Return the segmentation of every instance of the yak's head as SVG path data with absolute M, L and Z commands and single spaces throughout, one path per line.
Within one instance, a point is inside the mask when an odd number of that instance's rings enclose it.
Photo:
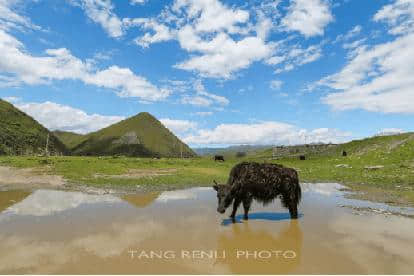
M 217 191 L 218 205 L 217 211 L 222 214 L 224 213 L 226 209 L 230 206 L 233 200 L 233 195 L 231 191 L 231 186 L 229 185 L 218 184 L 214 179 L 214 184 L 213 188 Z

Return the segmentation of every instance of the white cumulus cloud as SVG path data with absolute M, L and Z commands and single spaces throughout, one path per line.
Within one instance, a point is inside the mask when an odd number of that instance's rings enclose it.
M 98 23 L 113 37 L 121 37 L 130 29 L 136 27 L 142 31 L 133 41 L 142 48 L 148 48 L 151 44 L 175 40 L 179 43 L 180 47 L 190 55 L 186 58 L 176 63 L 174 67 L 180 69 L 193 72 L 203 77 L 229 79 L 236 77 L 236 73 L 251 66 L 254 62 L 264 62 L 269 65 L 276 65 L 284 61 L 283 68 L 277 68 L 277 73 L 293 70 L 294 68 L 316 60 L 322 56 L 320 47 L 314 46 L 304 49 L 301 57 L 294 58 L 290 57 L 288 51 L 281 52 L 278 48 L 283 41 L 269 41 L 269 35 L 272 31 L 283 29 L 289 31 L 299 31 L 306 36 L 322 35 L 326 25 L 333 20 L 328 3 L 324 0 L 292 0 L 287 13 L 278 26 L 280 14 L 278 10 L 279 1 L 263 1 L 259 4 L 253 5 L 231 6 L 219 0 L 174 0 L 172 4 L 166 5 L 158 16 L 147 18 L 119 18 L 114 12 L 114 4 L 109 0 L 71 0 L 85 9 L 86 13 L 94 22 Z M 206 104 L 206 100 L 199 98 L 191 99 L 187 97 L 183 100 L 188 103 Z M 130 0 L 131 5 L 146 2 L 142 0 L 136 1 Z M 299 45 L 289 45 L 286 47 L 300 49 Z
M 176 68 L 194 72 L 204 77 L 221 78 L 228 79 L 233 77 L 234 73 L 250 66 L 253 62 L 260 61 L 270 56 L 274 48 L 273 43 L 265 41 L 272 26 L 272 21 L 263 16 L 258 16 L 254 23 L 251 19 L 251 12 L 241 8 L 230 7 L 217 0 L 176 0 L 171 7 L 167 8 L 158 18 L 146 18 L 124 19 L 125 25 L 129 27 L 136 25 L 145 30 L 144 34 L 136 38 L 134 42 L 143 47 L 147 47 L 153 43 L 171 40 L 177 40 L 181 48 L 191 54 L 189 58 L 176 64 Z M 234 35 L 240 36 L 235 39 Z
M 201 80 L 198 79 L 192 82 L 192 90 L 194 90 L 196 94 L 188 94 L 188 87 L 185 91 L 187 91 L 181 98 L 181 103 L 193 105 L 198 106 L 208 107 L 213 105 L 224 106 L 228 105 L 230 102 L 226 97 L 211 93 L 207 91 Z
M 383 7 L 374 17 L 375 21 L 387 23 L 390 27 L 390 33 L 395 34 L 395 38 L 391 41 L 371 46 L 366 44 L 361 45 L 351 48 L 350 60 L 340 72 L 328 76 L 320 80 L 317 85 L 327 87 L 331 89 L 329 94 L 321 99 L 322 101 L 337 110 L 362 109 L 375 112 L 392 113 L 414 113 L 414 77 L 414 47 L 414 29 L 412 23 L 414 19 L 414 0 L 398 0 Z
M 6 30 L 11 29 L 17 29 L 21 30 L 28 29 L 39 30 L 42 28 L 34 24 L 31 21 L 28 17 L 19 14 L 15 11 L 15 7 L 24 2 L 21 0 L 0 0 L 0 29 Z
M 298 45 L 292 45 L 286 44 L 285 46 L 282 42 L 275 51 L 272 56 L 265 61 L 267 64 L 275 66 L 275 74 L 291 71 L 298 67 L 315 61 L 319 59 L 323 56 L 322 51 L 322 43 L 314 45 L 309 46 L 305 48 Z
M 174 32 L 167 26 L 158 22 L 154 19 L 148 18 L 133 18 L 135 19 L 128 18 L 124 18 L 123 21 L 125 28 L 130 28 L 134 26 L 138 26 L 139 27 L 147 32 L 142 36 L 135 38 L 134 42 L 143 48 L 147 48 L 151 44 L 170 40 L 174 38 Z
M 82 110 L 65 105 L 63 105 L 47 101 L 42 103 L 27 103 L 18 101 L 14 101 L 14 105 L 21 110 L 31 116 L 47 128 L 51 130 L 61 130 L 74 132 L 84 134 L 98 130 L 125 119 L 123 116 L 107 116 L 96 114 L 88 114 Z
M 291 144 L 314 143 L 322 142 L 326 143 L 331 142 L 336 143 L 345 141 L 351 137 L 350 133 L 334 129 L 322 128 L 311 130 L 300 129 L 293 125 L 279 122 L 270 121 L 250 124 L 221 124 L 213 129 L 199 129 L 196 133 L 183 138 L 186 143 L 194 145 L 204 145 L 213 144 L 217 145 L 234 144 L 253 144 L 260 145 L 283 144 Z
M 334 41 L 332 42 L 335 43 L 342 41 L 348 41 L 348 40 L 357 36 L 361 33 L 362 27 L 359 25 L 357 25 L 347 32 L 348 33 L 338 35 Z
M 329 2 L 322 0 L 291 0 L 287 15 L 282 19 L 282 27 L 289 31 L 297 31 L 306 37 L 309 37 L 324 34 L 324 28 L 334 19 L 330 9 Z
M 12 85 L 17 86 L 22 83 L 31 85 L 38 84 L 45 84 L 55 80 L 78 80 L 88 84 L 114 90 L 119 96 L 126 97 L 137 97 L 147 101 L 154 101 L 161 100 L 167 97 L 171 93 L 166 89 L 158 88 L 143 77 L 136 75 L 128 68 L 122 68 L 115 65 L 103 70 L 97 70 L 92 63 L 80 59 L 72 55 L 70 51 L 66 48 L 52 49 L 47 49 L 44 55 L 40 56 L 34 56 L 27 52 L 23 44 L 14 37 L 5 31 L 0 29 L 0 86 L 5 86 Z
M 414 1 L 410 0 L 395 0 L 393 4 L 386 5 L 379 11 L 375 15 L 373 20 L 378 21 L 386 22 L 391 27 L 388 31 L 392 34 L 403 34 L 409 32 L 413 32 L 414 26 Z
M 175 119 L 163 118 L 164 119 L 160 119 L 161 123 L 167 127 L 169 129 L 175 134 L 179 136 L 189 132 L 190 131 L 195 130 L 197 127 L 197 123 L 192 121 L 186 120 L 179 120 Z
M 85 12 L 88 17 L 94 22 L 101 25 L 102 28 L 107 32 L 109 36 L 116 38 L 121 37 L 124 33 L 123 25 L 122 21 L 114 12 L 114 6 L 110 0 L 71 0 L 70 3 L 80 6 Z

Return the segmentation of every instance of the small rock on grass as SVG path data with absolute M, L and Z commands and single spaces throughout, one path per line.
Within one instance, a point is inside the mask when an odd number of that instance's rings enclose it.
M 352 168 L 350 165 L 346 164 L 339 164 L 334 167 L 341 168 Z
M 382 165 L 378 165 L 374 166 L 365 166 L 364 169 L 371 170 L 376 170 L 384 168 L 384 166 Z

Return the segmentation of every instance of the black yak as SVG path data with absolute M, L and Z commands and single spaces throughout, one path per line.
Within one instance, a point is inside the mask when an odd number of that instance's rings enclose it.
M 301 190 L 297 173 L 295 169 L 283 167 L 282 165 L 274 164 L 250 162 L 243 162 L 234 166 L 231 171 L 227 184 L 217 184 L 214 180 L 213 188 L 217 191 L 218 203 L 217 211 L 223 214 L 233 201 L 233 209 L 230 217 L 234 222 L 237 209 L 242 202 L 244 209 L 244 219 L 248 220 L 248 214 L 252 200 L 254 199 L 261 202 L 265 205 L 271 202 L 279 196 L 284 207 L 288 208 L 292 219 L 296 219 L 298 216 L 297 208 L 301 198 Z
M 347 152 L 345 151 L 343 151 L 342 154 L 343 157 L 346 157 L 347 156 Z
M 214 157 L 214 161 L 223 161 L 224 163 L 225 159 L 224 161 L 224 156 L 222 155 L 215 155 Z
M 301 160 L 306 160 L 306 156 L 304 155 L 300 155 L 299 158 Z

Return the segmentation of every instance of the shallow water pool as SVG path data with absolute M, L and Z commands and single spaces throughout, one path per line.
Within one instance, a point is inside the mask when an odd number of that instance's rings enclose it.
M 265 207 L 259 204 L 253 203 L 249 221 L 241 220 L 243 209 L 239 209 L 237 223 L 233 224 L 228 218 L 229 209 L 224 216 L 216 213 L 217 201 L 215 191 L 211 188 L 195 188 L 183 190 L 122 196 L 106 195 L 91 195 L 82 193 L 50 190 L 37 190 L 33 192 L 17 191 L 0 192 L 0 273 L 131 274 L 195 274 L 225 274 L 229 273 L 246 274 L 276 274 L 280 273 L 309 274 L 363 274 L 368 273 L 379 274 L 414 273 L 414 257 L 412 253 L 414 242 L 414 219 L 410 218 L 414 213 L 414 209 L 394 207 L 366 201 L 347 199 L 342 185 L 331 183 L 318 184 L 302 184 L 303 198 L 299 208 L 300 216 L 298 220 L 290 220 L 288 211 L 282 207 L 279 200 Z

